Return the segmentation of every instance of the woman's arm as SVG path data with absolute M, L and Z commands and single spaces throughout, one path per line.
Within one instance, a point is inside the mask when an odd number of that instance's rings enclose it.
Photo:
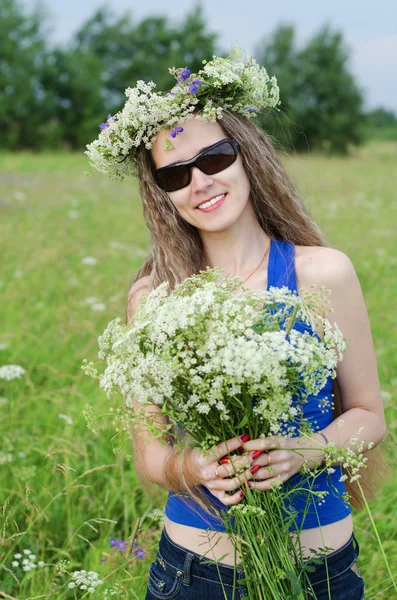
M 161 414 L 161 408 L 151 405 L 144 410 L 152 414 L 158 428 L 164 430 L 164 436 L 160 439 L 154 439 L 146 430 L 144 426 L 135 425 L 132 432 L 132 438 L 136 472 L 142 482 L 147 481 L 152 482 L 167 490 L 176 492 L 187 491 L 196 486 L 201 485 L 205 486 L 226 505 L 236 504 L 242 499 L 242 493 L 238 489 L 245 480 L 251 476 L 249 469 L 238 476 L 227 480 L 219 478 L 216 472 L 219 467 L 219 459 L 242 446 L 242 441 L 238 437 L 217 445 L 208 455 L 204 456 L 195 449 L 188 448 L 183 452 L 174 448 L 167 435 L 167 418 Z M 126 319 L 128 323 L 132 320 L 141 298 L 149 292 L 149 278 L 144 278 L 135 283 L 130 289 L 127 304 Z M 236 469 L 251 462 L 247 457 L 235 458 Z M 133 406 L 135 410 L 141 410 L 142 406 L 135 400 Z M 235 493 L 227 496 L 226 491 Z
M 323 430 L 327 437 L 340 447 L 347 447 L 352 437 L 366 442 L 364 451 L 368 450 L 368 442 L 375 446 L 381 442 L 386 433 L 386 425 L 384 411 L 380 393 L 380 387 L 369 319 L 359 281 L 352 263 L 346 255 L 334 249 L 324 248 L 315 254 L 310 270 L 313 272 L 312 282 L 320 286 L 324 285 L 331 290 L 330 303 L 334 312 L 328 318 L 337 324 L 347 341 L 347 346 L 344 356 L 337 369 L 337 380 L 340 391 L 343 416 L 334 421 Z
M 314 283 L 319 287 L 323 285 L 331 290 L 330 302 L 333 312 L 328 317 L 330 321 L 336 323 L 347 341 L 347 348 L 337 370 L 337 380 L 340 390 L 343 415 L 335 420 L 321 431 L 338 447 L 356 450 L 362 440 L 363 452 L 380 443 L 386 434 L 386 422 L 380 392 L 380 386 L 369 320 L 359 281 L 350 259 L 343 253 L 331 248 L 316 248 L 304 248 L 297 264 L 298 288 L 310 289 L 310 285 Z M 255 479 L 264 480 L 256 483 L 255 488 L 263 490 L 269 489 L 277 478 L 284 482 L 301 469 L 305 460 L 313 467 L 324 454 L 325 442 L 317 432 L 310 441 L 304 438 L 270 438 L 249 441 L 243 446 L 247 450 L 272 450 L 275 444 L 279 449 L 272 452 L 272 470 L 266 469 L 268 458 L 262 455 L 256 462 L 261 468 L 256 471 Z M 295 452 L 288 451 L 289 447 L 296 448 L 298 444 L 304 452 L 300 455 Z

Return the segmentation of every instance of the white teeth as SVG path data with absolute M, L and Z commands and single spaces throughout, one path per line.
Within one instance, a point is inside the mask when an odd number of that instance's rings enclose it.
M 225 194 L 222 194 L 198 206 L 197 208 L 201 209 L 202 208 L 206 208 L 211 206 L 217 202 L 225 196 Z

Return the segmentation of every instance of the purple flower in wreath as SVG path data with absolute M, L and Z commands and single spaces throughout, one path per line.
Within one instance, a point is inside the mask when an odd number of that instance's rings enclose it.
M 99 124 L 99 129 L 100 127 L 101 131 L 105 129 L 109 126 L 109 121 L 112 117 L 112 115 L 110 114 L 108 114 L 107 119 L 107 121 L 103 123 Z
M 189 67 L 185 67 L 185 69 L 181 72 L 180 77 L 181 81 L 187 81 L 191 72 L 188 68 Z
M 196 79 L 197 80 L 193 80 L 189 85 L 189 89 L 192 94 L 196 94 L 201 86 L 203 85 L 201 81 Z
M 176 138 L 177 134 L 183 132 L 184 129 L 181 127 L 177 127 L 170 132 L 170 136 L 173 138 Z
M 258 113 L 261 111 L 257 108 L 252 106 L 246 106 L 245 105 L 244 110 L 248 110 L 249 113 L 253 113 L 254 112 Z

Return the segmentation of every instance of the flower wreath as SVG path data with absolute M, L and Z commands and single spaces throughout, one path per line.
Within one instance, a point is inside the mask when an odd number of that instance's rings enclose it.
M 212 61 L 203 60 L 204 67 L 196 74 L 191 72 L 188 68 L 170 68 L 169 72 L 174 76 L 177 82 L 169 92 L 155 92 L 156 83 L 139 80 L 134 88 L 126 88 L 125 93 L 127 100 L 122 110 L 113 115 L 108 115 L 106 122 L 100 124 L 100 133 L 98 138 L 88 145 L 85 153 L 89 158 L 91 166 L 113 178 L 120 179 L 135 174 L 136 164 L 136 150 L 143 143 L 149 150 L 161 130 L 171 130 L 165 142 L 166 149 L 173 149 L 172 140 L 183 131 L 182 123 L 191 118 L 193 113 L 200 119 L 211 122 L 221 119 L 223 110 L 228 109 L 252 118 L 266 106 L 275 107 L 279 104 L 279 90 L 276 78 L 269 76 L 265 68 L 258 65 L 254 58 L 248 56 L 245 60 L 244 51 L 235 45 L 231 54 L 226 58 L 214 56 Z

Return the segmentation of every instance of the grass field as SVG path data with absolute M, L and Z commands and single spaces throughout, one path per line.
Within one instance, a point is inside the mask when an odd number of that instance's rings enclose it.
M 87 178 L 83 173 L 87 166 L 83 156 L 63 154 L 2 154 L 0 160 L 0 365 L 17 364 L 27 370 L 23 378 L 12 381 L 0 380 L 0 564 L 0 599 L 112 597 L 143 599 L 148 567 L 160 530 L 155 518 L 148 514 L 162 502 L 163 494 L 150 501 L 137 483 L 128 447 L 115 438 L 109 400 L 80 369 L 83 358 L 96 359 L 97 338 L 111 318 L 124 315 L 125 296 L 130 281 L 141 263 L 149 244 L 135 182 L 114 183 L 101 176 Z M 361 282 L 370 317 L 389 431 L 385 449 L 393 474 L 370 508 L 393 572 L 397 579 L 397 483 L 396 464 L 397 404 L 396 333 L 397 259 L 396 250 L 397 198 L 395 194 L 397 144 L 384 142 L 367 145 L 349 158 L 327 158 L 314 156 L 284 158 L 311 210 L 332 245 L 347 253 L 354 263 Z M 359 565 L 366 582 L 366 600 L 396 598 L 369 516 L 366 512 L 355 514 L 356 531 L 361 547 Z M 83 569 L 97 573 L 102 584 L 86 584 L 97 592 L 68 588 L 72 572 Z M 87 403 L 103 414 L 107 429 L 96 435 L 88 429 L 81 410 Z M 139 516 L 143 527 L 129 556 L 124 544 L 132 533 Z

